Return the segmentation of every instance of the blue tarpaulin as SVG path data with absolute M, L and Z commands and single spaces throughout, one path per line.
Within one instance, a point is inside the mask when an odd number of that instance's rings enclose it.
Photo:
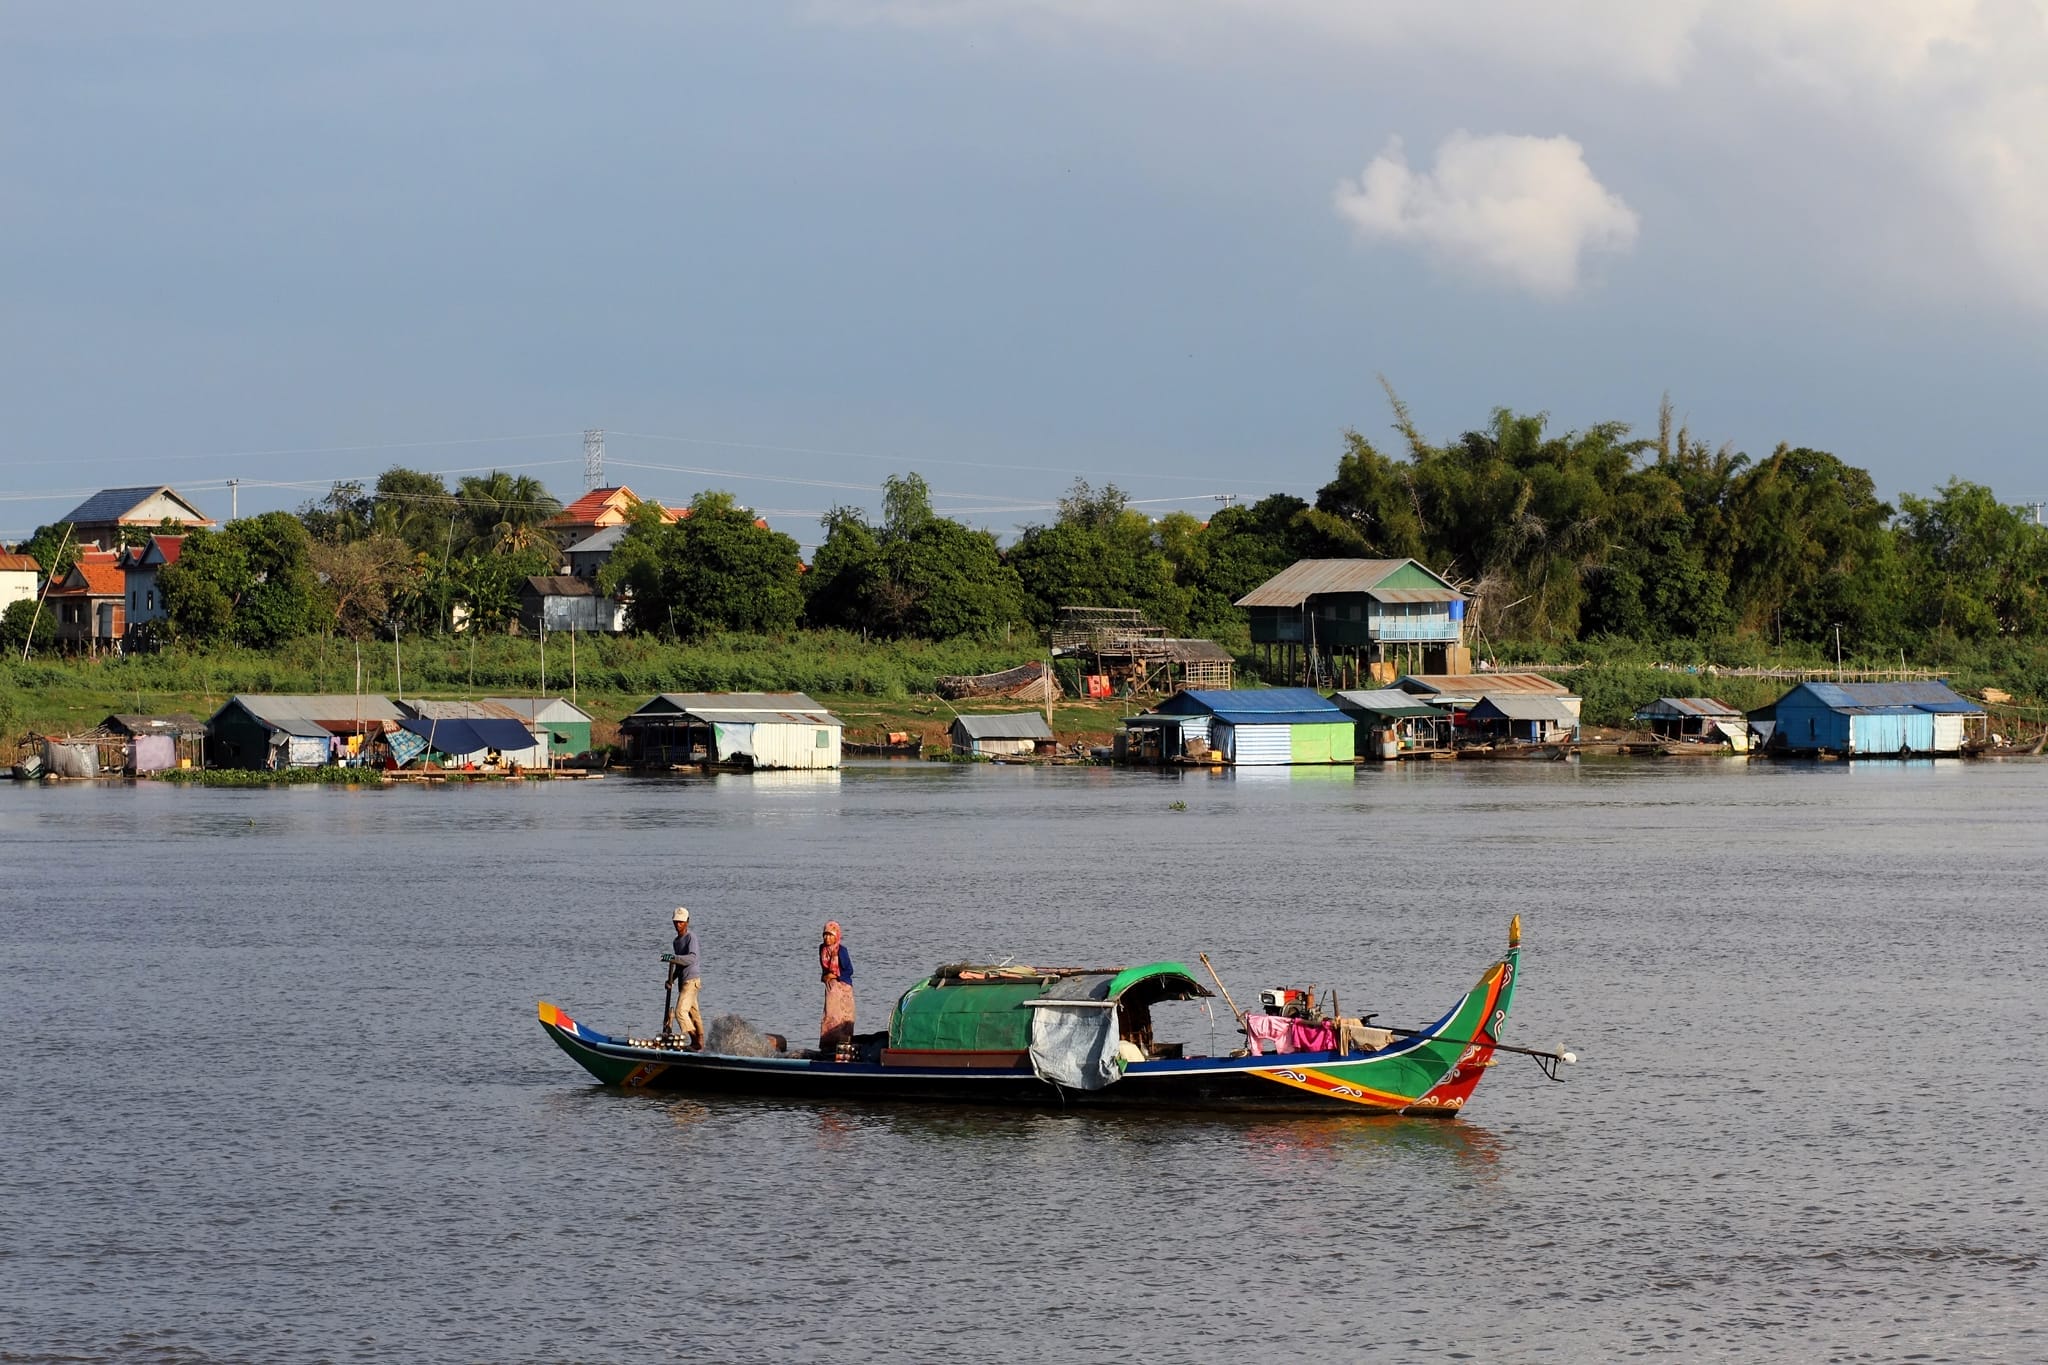
M 402 728 L 426 741 L 435 750 L 452 757 L 463 757 L 490 749 L 519 752 L 532 748 L 536 742 L 532 733 L 523 723 L 509 719 L 472 717 L 459 719 L 406 719 L 399 722 Z

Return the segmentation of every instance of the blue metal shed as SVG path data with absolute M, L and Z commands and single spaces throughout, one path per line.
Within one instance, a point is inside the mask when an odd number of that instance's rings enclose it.
M 1802 682 L 1775 703 L 1774 747 L 1796 753 L 1835 753 L 1850 757 L 1959 753 L 1964 746 L 1968 719 L 1985 716 L 1982 708 L 1953 692 L 1945 683 L 1931 682 L 1881 683 Z
M 1356 755 L 1353 718 L 1310 688 L 1229 690 L 1188 689 L 1178 693 L 1156 708 L 1159 715 L 1207 715 L 1210 720 L 1210 743 L 1225 762 L 1241 766 L 1304 763 L 1351 763 Z

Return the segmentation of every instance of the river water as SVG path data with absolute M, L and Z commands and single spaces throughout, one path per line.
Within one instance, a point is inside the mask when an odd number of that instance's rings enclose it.
M 0 1360 L 1227 1359 L 2048 1359 L 2048 1166 L 2041 1155 L 2048 1048 L 2037 1025 L 2048 764 L 1802 765 L 1590 762 L 1174 774 L 877 764 L 836 774 L 381 791 L 0 787 L 0 1076 Z M 1498 955 L 1512 912 L 1526 920 L 1524 969 L 1507 1039 L 1580 1053 L 1561 1086 L 1506 1058 L 1457 1121 L 1083 1116 L 715 1102 L 601 1091 L 539 1032 L 536 999 L 618 1034 L 657 1026 L 668 912 L 681 901 L 696 913 L 707 961 L 706 1006 L 802 1037 L 818 1017 L 817 926 L 845 923 L 865 1029 L 883 1028 L 894 993 L 938 961 L 983 956 L 1090 965 L 1210 954 L 1240 1003 L 1262 985 L 1316 983 L 1395 1024 L 1434 1018 Z M 1207 1049 L 1209 1022 L 1187 1005 L 1188 1042 Z

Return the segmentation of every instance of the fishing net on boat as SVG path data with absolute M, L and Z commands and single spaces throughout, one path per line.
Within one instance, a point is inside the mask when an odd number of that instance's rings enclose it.
M 763 1057 L 779 1055 L 780 1050 L 770 1038 L 736 1014 L 726 1014 L 713 1019 L 706 1030 L 705 1051 L 722 1055 Z

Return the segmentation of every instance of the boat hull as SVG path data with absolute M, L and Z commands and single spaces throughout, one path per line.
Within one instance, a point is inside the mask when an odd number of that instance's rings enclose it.
M 1457 1116 L 1490 1065 L 1514 987 L 1518 954 L 1512 949 L 1455 1008 L 1430 1027 L 1374 1052 L 1344 1055 L 1328 1052 L 1155 1061 L 1129 1064 L 1119 1079 L 1098 1090 L 1068 1089 L 1041 1079 L 1026 1065 L 998 1068 L 887 1065 L 784 1057 L 747 1057 L 650 1047 L 592 1031 L 549 1003 L 539 1006 L 541 1027 L 556 1043 L 601 1083 L 618 1088 L 710 1096 L 745 1095 L 799 1101 L 870 1102 L 1064 1109 L 1129 1109 L 1197 1113 L 1328 1113 Z

